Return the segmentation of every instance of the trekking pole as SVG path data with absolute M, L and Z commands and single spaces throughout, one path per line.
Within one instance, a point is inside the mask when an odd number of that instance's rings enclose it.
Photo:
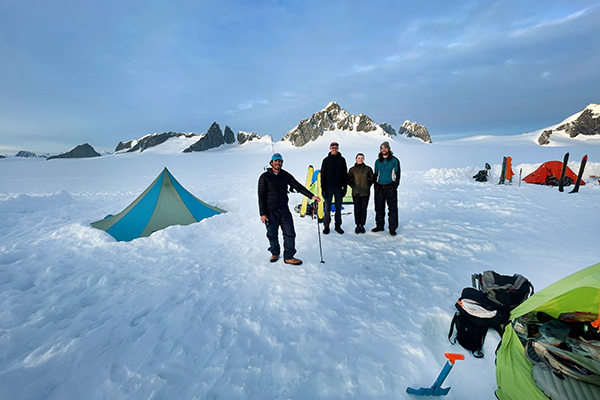
M 325 263 L 323 259 L 322 251 L 321 238 L 319 225 L 318 216 L 317 217 L 317 226 L 319 242 L 320 256 L 321 260 L 320 261 L 321 263 Z M 312 214 L 313 220 L 315 216 L 315 208 L 313 204 Z

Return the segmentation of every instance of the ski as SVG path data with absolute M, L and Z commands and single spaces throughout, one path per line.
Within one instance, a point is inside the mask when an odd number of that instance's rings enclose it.
M 508 157 L 506 157 L 505 177 L 505 180 L 508 180 L 509 183 L 512 184 L 512 180 L 514 173 L 513 175 L 512 168 L 512 159 L 509 155 Z
M 506 157 L 503 157 L 503 161 L 502 165 L 501 174 L 499 182 L 499 184 L 504 184 L 505 180 L 506 169 L 507 159 Z
M 577 193 L 579 189 L 583 175 L 584 170 L 587 162 L 588 156 L 584 155 L 581 162 L 577 178 L 574 189 L 570 192 L 568 193 Z
M 309 165 L 307 174 L 305 187 L 306 187 L 309 191 L 311 186 L 313 173 L 313 166 Z M 301 217 L 305 217 L 307 210 L 309 197 L 303 196 L 302 205 L 301 204 L 300 215 Z
M 317 192 L 317 196 L 321 198 L 322 200 L 321 202 L 318 202 L 317 216 L 319 220 L 323 220 L 324 216 L 324 205 L 325 201 L 323 201 L 322 191 L 321 188 L 321 172 L 319 171 L 317 175 L 317 187 L 316 185 Z
M 562 169 L 561 176 L 559 180 L 559 189 L 558 187 L 559 192 L 563 192 L 564 190 L 564 186 L 566 173 L 569 156 L 569 152 L 567 152 L 564 157 Z

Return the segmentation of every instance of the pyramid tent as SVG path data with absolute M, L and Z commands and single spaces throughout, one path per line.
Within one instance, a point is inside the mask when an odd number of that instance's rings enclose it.
M 528 183 L 534 184 L 538 184 L 547 185 L 547 178 L 554 176 L 556 179 L 560 179 L 562 172 L 563 162 L 559 161 L 548 161 L 540 165 L 534 172 L 533 172 L 526 176 L 523 180 Z M 567 166 L 565 176 L 571 178 L 574 183 L 578 176 Z M 582 179 L 581 185 L 585 185 Z
M 533 295 L 511 312 L 511 319 L 513 320 L 532 311 L 542 311 L 556 318 L 563 312 L 577 312 L 598 313 L 600 302 L 600 262 L 568 276 L 547 287 Z M 526 357 L 524 351 L 524 347 L 514 330 L 512 324 L 508 324 L 503 336 L 501 344 L 496 353 L 496 377 L 497 385 L 496 396 L 501 400 L 518 400 L 522 399 L 535 400 L 544 400 L 548 399 L 537 386 L 532 376 L 532 365 Z
M 227 211 L 208 205 L 191 194 L 174 178 L 166 167 L 162 172 L 142 194 L 120 213 L 114 216 L 110 215 L 103 219 L 90 224 L 94 227 L 105 231 L 111 235 L 118 241 L 129 241 L 139 237 L 146 237 L 155 232 L 172 225 L 187 225 Z

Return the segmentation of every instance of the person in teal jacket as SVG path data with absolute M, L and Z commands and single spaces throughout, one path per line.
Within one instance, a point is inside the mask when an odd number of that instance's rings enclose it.
M 380 145 L 380 152 L 374 166 L 374 195 L 376 218 L 376 225 L 371 232 L 379 232 L 384 230 L 385 220 L 385 209 L 386 203 L 388 208 L 388 224 L 390 235 L 395 236 L 399 225 L 398 210 L 398 199 L 397 190 L 400 183 L 401 171 L 399 160 L 394 156 L 390 148 L 389 142 L 385 141 Z

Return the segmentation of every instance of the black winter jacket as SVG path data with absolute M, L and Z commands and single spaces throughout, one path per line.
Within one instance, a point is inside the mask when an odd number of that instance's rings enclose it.
M 268 212 L 288 208 L 288 188 L 292 188 L 310 198 L 314 196 L 311 192 L 298 182 L 293 176 L 283 169 L 276 175 L 271 168 L 270 168 L 260 176 L 258 184 L 258 191 L 259 209 L 260 215 L 268 215 Z
M 325 190 L 329 188 L 334 189 L 342 188 L 345 193 L 347 186 L 347 170 L 348 172 L 346 161 L 339 151 L 335 157 L 330 152 L 327 157 L 323 159 L 321 169 L 321 174 L 322 190 Z

